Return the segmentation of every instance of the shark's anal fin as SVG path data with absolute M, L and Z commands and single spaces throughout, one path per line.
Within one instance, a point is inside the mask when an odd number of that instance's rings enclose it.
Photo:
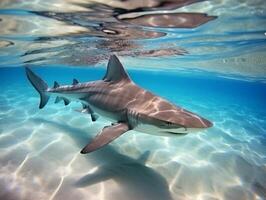
M 55 100 L 55 104 L 59 103 L 62 99 L 63 101 L 63 98 L 58 96 L 57 96 Z
M 81 153 L 84 154 L 92 152 L 106 145 L 121 135 L 129 130 L 129 127 L 127 123 L 117 123 L 116 125 L 104 127 L 98 135 L 88 144 L 82 149 Z
M 57 96 L 55 100 L 55 102 L 56 104 L 63 100 L 65 105 L 68 105 L 70 102 L 70 100 L 64 97 L 61 97 Z

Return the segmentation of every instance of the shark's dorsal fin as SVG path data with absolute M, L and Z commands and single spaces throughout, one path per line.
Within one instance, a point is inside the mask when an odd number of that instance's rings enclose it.
M 71 84 L 76 85 L 80 82 L 78 80 L 74 78 L 73 81 L 74 82 Z
M 103 79 L 105 81 L 118 82 L 122 80 L 126 80 L 130 81 L 129 75 L 127 73 L 117 57 L 118 56 L 112 55 L 109 59 L 107 67 L 107 71 Z

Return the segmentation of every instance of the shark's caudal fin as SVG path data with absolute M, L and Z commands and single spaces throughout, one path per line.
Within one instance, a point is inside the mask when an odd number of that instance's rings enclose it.
M 112 55 L 109 59 L 107 67 L 107 71 L 103 79 L 105 81 L 118 82 L 124 80 L 132 81 L 131 80 L 129 76 L 122 65 L 117 57 L 118 56 Z
M 26 70 L 26 74 L 28 79 L 36 90 L 37 90 L 40 95 L 40 101 L 39 108 L 42 109 L 47 103 L 49 99 L 49 95 L 46 94 L 46 91 L 48 87 L 46 83 L 38 76 L 34 73 L 27 67 L 24 69 Z

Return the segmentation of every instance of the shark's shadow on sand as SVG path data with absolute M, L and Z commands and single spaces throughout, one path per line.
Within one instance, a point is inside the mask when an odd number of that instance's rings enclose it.
M 79 188 L 84 187 L 88 187 L 92 185 L 112 179 L 119 185 L 120 191 L 112 191 L 112 199 L 143 200 L 151 199 L 156 200 L 171 200 L 173 199 L 169 190 L 168 184 L 165 178 L 153 169 L 149 167 L 145 166 L 145 162 L 148 158 L 150 153 L 148 150 L 136 160 L 119 153 L 109 145 L 97 151 L 87 155 L 79 155 L 82 156 L 86 156 L 90 162 L 95 162 L 98 168 L 95 172 L 85 175 L 75 182 L 72 186 Z M 89 141 L 93 139 L 88 135 L 89 130 L 85 132 L 83 130 L 71 127 L 69 125 L 47 120 L 41 118 L 33 119 L 33 121 L 37 123 L 45 123 L 60 129 L 74 140 L 80 148 Z

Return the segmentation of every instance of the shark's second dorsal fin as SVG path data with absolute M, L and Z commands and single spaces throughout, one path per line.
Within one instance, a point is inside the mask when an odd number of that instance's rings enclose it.
M 107 71 L 103 79 L 105 81 L 107 81 L 118 82 L 122 80 L 126 80 L 130 81 L 129 75 L 127 73 L 117 57 L 118 56 L 112 55 L 109 59 L 107 67 Z
M 60 86 L 57 81 L 54 81 L 54 85 L 53 88 L 58 88 Z
M 74 78 L 73 81 L 72 85 L 76 85 L 80 82 L 78 80 Z

